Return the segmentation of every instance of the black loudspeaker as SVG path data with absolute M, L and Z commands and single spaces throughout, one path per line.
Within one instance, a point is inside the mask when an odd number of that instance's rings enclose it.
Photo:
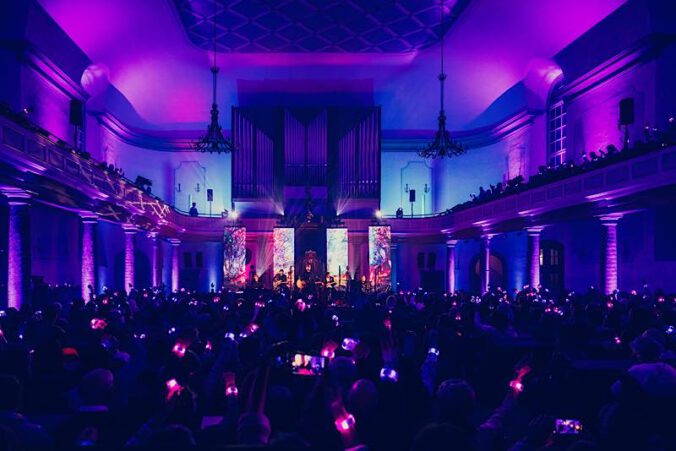
M 419 252 L 417 255 L 417 265 L 418 269 L 424 269 L 425 265 L 425 256 L 424 252 Z
M 212 202 L 213 200 L 213 189 L 207 189 L 207 200 L 208 202 Z
M 184 267 L 187 268 L 192 268 L 192 253 L 188 252 L 184 252 L 183 254 L 184 258 Z
M 410 190 L 409 193 L 409 202 L 416 202 L 416 191 L 414 190 Z
M 75 126 L 82 127 L 84 120 L 84 113 L 83 104 L 80 100 L 72 99 L 70 103 L 70 109 L 69 116 L 70 124 Z
M 203 253 L 201 252 L 196 252 L 195 257 L 195 261 L 197 269 L 198 268 L 202 268 L 203 266 Z
M 620 114 L 620 125 L 630 125 L 634 123 L 634 98 L 626 98 L 621 100 L 619 104 Z
M 436 261 L 437 257 L 436 252 L 432 252 L 428 254 L 427 268 L 430 269 L 434 269 L 436 265 Z

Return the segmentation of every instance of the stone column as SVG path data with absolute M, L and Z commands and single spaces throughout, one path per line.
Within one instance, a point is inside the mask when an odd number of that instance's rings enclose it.
M 31 257 L 30 252 L 30 219 L 29 214 L 30 194 L 21 189 L 10 187 L 0 187 L 0 192 L 7 197 L 9 208 L 8 241 L 8 258 L 7 287 L 8 307 L 20 309 L 23 303 L 30 302 Z
M 132 224 L 124 224 L 122 225 L 125 235 L 125 243 L 124 266 L 124 289 L 128 294 L 134 286 L 135 273 L 135 269 L 134 265 L 135 261 L 135 235 L 138 230 L 136 226 Z
M 488 234 L 481 236 L 480 270 L 481 282 L 481 290 L 482 294 L 488 291 L 490 283 L 490 242 L 493 236 L 494 235 Z
M 392 290 L 396 292 L 398 280 L 397 273 L 398 269 L 399 253 L 399 243 L 392 241 L 390 247 L 391 272 L 391 282 Z
M 148 236 L 152 241 L 152 253 L 151 282 L 153 287 L 158 287 L 162 282 L 162 250 L 161 241 L 159 237 L 159 233 L 155 231 L 149 232 Z
M 536 288 L 541 284 L 540 273 L 540 241 L 541 233 L 544 228 L 543 226 L 539 226 L 526 228 L 528 234 L 529 248 L 529 283 L 531 287 Z
M 449 238 L 446 242 L 446 249 L 447 253 L 446 258 L 447 280 L 447 290 L 452 293 L 456 291 L 456 274 L 455 270 L 456 264 L 456 245 L 458 241 L 453 239 Z
M 96 292 L 96 287 L 95 283 L 96 273 L 95 244 L 96 225 L 98 218 L 96 214 L 92 212 L 81 212 L 80 214 L 82 225 L 82 237 L 81 280 L 81 295 L 85 302 L 90 302 L 92 294 Z
M 180 245 L 181 241 L 175 238 L 168 240 L 172 247 L 172 258 L 171 281 L 171 292 L 179 290 L 180 272 L 179 274 L 180 268 L 179 261 L 180 255 Z
M 621 214 L 612 214 L 599 217 L 604 228 L 603 239 L 602 272 L 602 278 L 603 292 L 606 294 L 611 294 L 618 288 L 618 272 L 617 249 L 617 225 L 622 216 Z

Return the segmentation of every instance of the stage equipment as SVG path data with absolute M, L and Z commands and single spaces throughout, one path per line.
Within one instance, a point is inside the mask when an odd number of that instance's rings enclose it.
M 327 256 L 327 272 L 333 277 L 340 282 L 341 273 L 348 265 L 348 228 L 326 228 Z
M 294 228 L 280 227 L 273 228 L 273 269 L 275 276 L 281 268 L 286 272 L 293 267 L 294 263 L 295 236 L 295 232 Z M 288 273 L 287 277 L 291 275 Z
M 391 283 L 391 261 L 390 257 L 391 247 L 391 230 L 389 225 L 382 226 L 369 226 L 369 277 L 368 282 L 378 290 L 385 290 L 389 288 Z
M 224 261 L 223 265 L 224 277 L 224 284 L 232 286 L 243 287 L 246 281 L 246 228 L 242 227 L 226 227 L 224 230 L 223 247 L 223 253 Z

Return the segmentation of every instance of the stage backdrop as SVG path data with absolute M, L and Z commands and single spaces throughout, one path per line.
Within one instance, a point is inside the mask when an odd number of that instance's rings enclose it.
M 330 228 L 326 230 L 327 250 L 327 270 L 338 282 L 338 275 L 342 277 L 345 273 L 346 266 L 348 265 L 348 228 Z
M 283 269 L 287 275 L 294 264 L 295 235 L 294 228 L 278 228 L 273 228 L 273 244 L 274 248 L 273 255 L 273 266 L 274 272 L 273 276 L 281 269 Z
M 224 285 L 244 286 L 246 282 L 246 228 L 242 227 L 226 227 L 224 230 L 223 247 L 224 265 L 223 263 L 224 279 Z
M 385 289 L 389 287 L 391 283 L 391 262 L 390 255 L 391 233 L 390 226 L 369 226 L 369 282 L 378 289 Z

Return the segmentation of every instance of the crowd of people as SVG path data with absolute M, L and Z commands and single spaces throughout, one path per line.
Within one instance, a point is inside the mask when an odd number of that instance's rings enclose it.
M 478 192 L 470 194 L 470 200 L 452 207 L 447 213 L 460 211 L 504 196 L 520 192 L 573 176 L 611 164 L 676 144 L 676 120 L 673 116 L 667 120 L 667 127 L 664 131 L 645 124 L 643 140 L 639 140 L 633 145 L 620 149 L 613 145 L 608 145 L 605 150 L 601 149 L 597 151 L 583 152 L 579 161 L 571 160 L 555 165 L 543 165 L 538 168 L 538 173 L 530 176 L 527 181 L 520 175 L 506 181 L 491 185 L 487 188 L 480 186 Z
M 556 296 L 546 290 L 528 287 L 511 293 L 497 288 L 479 297 L 464 293 L 391 292 L 363 293 L 349 301 L 339 297 L 329 300 L 282 290 L 277 293 L 260 288 L 202 293 L 184 290 L 168 294 L 163 288 L 101 293 L 86 302 L 77 298 L 78 287 L 60 286 L 34 292 L 31 306 L 0 311 L 0 450 L 67 448 L 92 445 L 109 448 L 135 445 L 152 449 L 199 446 L 208 450 L 222 446 L 371 450 L 537 450 L 673 449 L 676 439 L 673 426 L 676 385 L 674 328 L 676 297 L 643 287 L 642 291 L 602 296 L 596 289 Z

